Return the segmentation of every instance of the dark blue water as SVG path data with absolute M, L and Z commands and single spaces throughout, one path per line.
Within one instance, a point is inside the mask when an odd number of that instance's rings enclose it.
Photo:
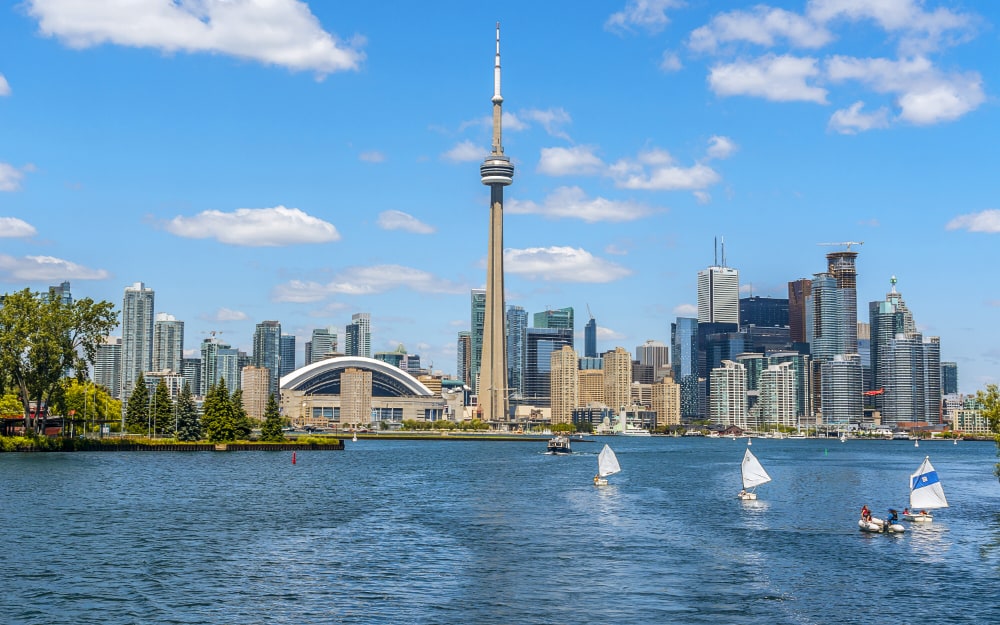
M 358 441 L 342 452 L 299 452 L 294 467 L 287 452 L 0 454 L 0 530 L 2 534 L 0 622 L 13 624 L 252 623 L 710 623 L 714 624 L 937 623 L 1000 623 L 1000 486 L 992 474 L 996 448 L 990 443 L 913 442 L 755 439 L 752 448 L 775 480 L 761 487 L 756 503 L 736 500 L 745 440 L 610 437 L 575 445 L 572 456 L 545 456 L 545 443 Z M 862 534 L 855 525 L 862 502 L 879 512 L 906 505 L 907 480 L 925 455 L 930 455 L 952 505 L 926 527 L 909 525 L 903 536 Z M 597 453 L 605 441 L 615 448 L 623 469 L 604 489 L 592 486 Z

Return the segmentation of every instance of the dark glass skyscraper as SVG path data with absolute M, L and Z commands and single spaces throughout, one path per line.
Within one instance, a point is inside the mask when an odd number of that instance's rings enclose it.
M 674 380 L 680 385 L 681 417 L 687 422 L 700 418 L 700 408 L 698 364 L 698 320 L 694 318 L 677 318 L 676 322 L 671 324 L 671 359 L 674 375 Z
M 585 344 L 584 357 L 591 358 L 597 357 L 597 326 L 596 319 L 591 317 L 585 327 L 585 336 L 584 334 Z
M 516 402 L 523 396 L 527 341 L 528 319 L 527 313 L 522 307 L 511 305 L 507 307 L 506 319 L 507 361 L 508 372 L 507 379 L 510 400 Z
M 752 325 L 766 327 L 781 327 L 789 325 L 789 299 L 754 296 L 739 299 L 739 316 L 741 328 Z
M 526 403 L 536 406 L 550 406 L 551 400 L 551 355 L 565 346 L 573 347 L 573 332 L 569 329 L 545 328 L 527 328 L 527 336 L 524 387 L 523 396 Z
M 274 320 L 257 323 L 253 339 L 252 364 L 257 367 L 267 368 L 269 373 L 268 393 L 273 395 L 277 401 L 279 394 L 279 389 L 281 346 L 281 327 L 279 322 Z

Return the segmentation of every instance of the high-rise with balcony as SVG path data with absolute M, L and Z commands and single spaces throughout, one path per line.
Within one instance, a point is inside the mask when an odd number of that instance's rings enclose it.
M 551 376 L 551 424 L 572 423 L 572 412 L 577 406 L 579 400 L 577 354 L 571 346 L 566 345 L 551 354 L 550 358 Z
M 345 337 L 345 354 L 349 356 L 357 356 L 370 358 L 372 354 L 371 349 L 371 338 L 370 313 L 357 313 L 352 316 L 352 322 L 346 326 Z
M 122 402 L 122 411 L 124 416 L 127 402 L 140 375 L 151 370 L 153 350 L 154 310 L 154 291 L 139 281 L 125 288 L 122 310 L 122 364 L 119 397 Z
M 477 394 L 479 387 L 479 376 L 482 357 L 483 342 L 486 307 L 486 291 L 482 289 L 475 289 L 471 290 L 470 307 L 471 351 L 471 362 L 470 377 L 473 394 Z
M 337 335 L 333 328 L 317 328 L 312 330 L 311 339 L 306 345 L 305 361 L 307 365 L 329 358 L 337 353 L 338 347 Z
M 643 344 L 635 347 L 635 359 L 643 366 L 648 366 L 652 368 L 653 376 L 653 381 L 661 379 L 667 374 L 670 365 L 669 361 L 670 347 L 660 341 L 652 340 L 646 340 Z
M 461 331 L 458 333 L 457 346 L 456 371 L 456 378 L 461 381 L 463 385 L 471 387 L 471 331 Z
M 747 414 L 746 373 L 742 364 L 727 360 L 722 362 L 720 367 L 713 369 L 710 374 L 709 415 L 712 422 L 717 425 L 726 426 L 734 425 L 743 429 L 747 429 Z
M 257 323 L 253 339 L 252 363 L 254 367 L 268 369 L 268 380 L 267 395 L 274 395 L 276 401 L 279 401 L 279 384 L 281 365 L 281 324 L 274 319 Z
M 798 425 L 796 410 L 795 371 L 793 363 L 788 362 L 771 365 L 761 372 L 760 378 L 758 402 L 761 425 L 765 430 L 775 426 L 786 427 L 793 427 Z
M 171 315 L 164 313 L 157 313 L 155 317 L 153 337 L 153 351 L 151 371 L 181 373 L 181 364 L 183 357 L 184 335 L 184 322 L 177 320 Z
M 626 409 L 631 403 L 632 367 L 632 358 L 628 351 L 621 347 L 617 347 L 613 350 L 603 353 L 603 368 L 605 388 L 605 404 L 616 413 L 621 410 Z
M 121 338 L 108 336 L 98 345 L 93 371 L 93 383 L 105 387 L 113 398 L 120 399 L 121 383 L 121 354 L 122 342 Z

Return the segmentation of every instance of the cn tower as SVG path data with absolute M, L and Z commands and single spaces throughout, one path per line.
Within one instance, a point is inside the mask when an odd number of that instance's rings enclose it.
M 512 183 L 514 168 L 508 157 L 504 155 L 501 138 L 502 102 L 500 76 L 500 28 L 497 22 L 494 76 L 492 150 L 480 167 L 482 183 L 489 186 L 491 191 L 487 262 L 487 278 L 485 292 L 485 314 L 478 388 L 478 400 L 482 420 L 491 424 L 508 421 L 507 375 L 505 338 L 503 248 L 503 188 Z

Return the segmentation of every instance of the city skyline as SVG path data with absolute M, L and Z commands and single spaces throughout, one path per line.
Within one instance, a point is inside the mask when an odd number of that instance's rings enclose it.
M 494 24 L 504 27 L 504 143 L 519 173 L 504 206 L 506 301 L 533 313 L 570 307 L 597 319 L 599 352 L 656 340 L 671 344 L 670 323 L 697 315 L 697 273 L 714 264 L 713 241 L 725 236 L 725 264 L 739 270 L 741 294 L 787 298 L 787 283 L 825 270 L 826 242 L 857 241 L 857 319 L 867 323 L 867 303 L 884 299 L 894 274 L 922 335 L 941 337 L 941 360 L 957 362 L 960 391 L 968 393 L 1000 379 L 1000 344 L 992 338 L 1000 309 L 988 260 L 1000 234 L 1000 210 L 989 186 L 995 154 L 998 7 L 898 0 L 858 4 L 839 0 L 727 4 L 724 12 L 669 0 L 566 7 L 513 2 L 501 7 L 391 4 L 392 21 L 366 7 L 287 1 L 265 9 L 206 2 L 200 16 L 177 4 L 136 3 L 128 12 L 91 11 L 85 22 L 63 3 L 30 1 L 5 7 L 0 33 L 0 292 L 71 282 L 73 296 L 112 301 L 120 311 L 126 286 L 141 282 L 156 293 L 155 310 L 185 323 L 185 357 L 197 356 L 202 338 L 217 330 L 234 348 L 251 353 L 255 324 L 276 319 L 302 350 L 314 327 L 346 328 L 355 312 L 371 313 L 372 353 L 404 346 L 436 369 L 455 374 L 458 332 L 469 329 L 469 291 L 485 286 L 488 203 L 474 174 L 490 150 L 491 126 L 483 95 L 490 90 Z M 262 44 L 253 23 L 269 23 L 273 36 Z

